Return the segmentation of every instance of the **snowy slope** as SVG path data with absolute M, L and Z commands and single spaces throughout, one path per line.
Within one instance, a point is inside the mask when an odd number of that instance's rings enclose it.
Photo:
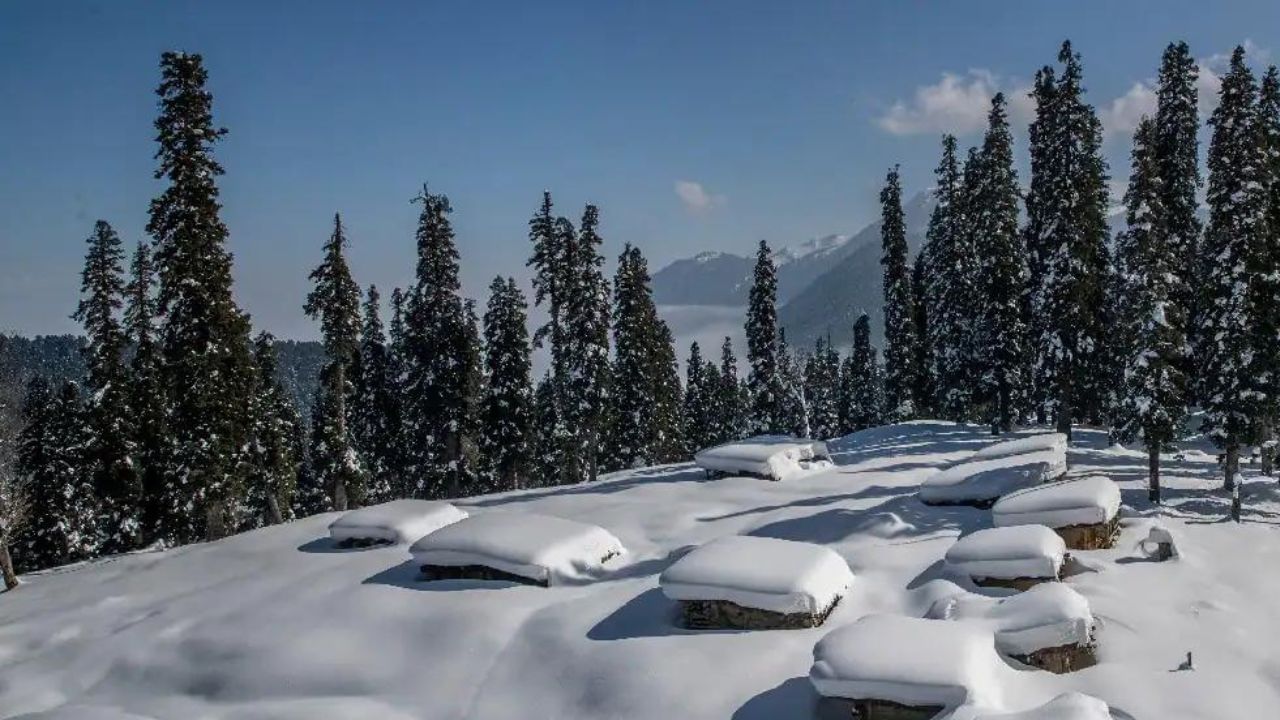
M 629 554 L 602 578 L 549 589 L 468 581 L 420 583 L 404 546 L 337 552 L 328 539 L 329 514 L 204 545 L 110 559 L 27 577 L 21 589 L 0 596 L 0 718 L 76 704 L 82 708 L 43 717 L 216 719 L 321 718 L 688 718 L 697 719 L 810 717 L 817 696 L 808 678 L 814 644 L 827 633 L 873 612 L 922 617 L 936 599 L 939 577 L 978 592 L 968 580 L 950 575 L 940 558 L 960 533 L 990 526 L 991 512 L 964 507 L 925 508 L 914 495 L 923 476 L 992 442 L 984 429 L 938 423 L 917 423 L 867 431 L 830 444 L 838 467 L 785 484 L 735 476 L 711 481 L 690 464 L 625 472 L 591 485 L 525 491 L 456 501 L 472 516 L 499 509 L 533 512 L 599 524 L 621 539 Z M 1097 624 L 1100 665 L 1064 677 L 1018 668 L 1003 672 L 988 707 L 966 705 L 947 713 L 955 720 L 1023 711 L 1073 690 L 1104 699 L 1117 720 L 1269 717 L 1280 705 L 1280 573 L 1258 571 L 1280 563 L 1280 494 L 1271 482 L 1249 477 L 1244 524 L 1224 523 L 1228 499 L 1217 492 L 1210 455 L 1169 463 L 1164 479 L 1169 504 L 1161 521 L 1175 534 L 1183 558 L 1165 563 L 1147 563 L 1134 548 L 1153 520 L 1141 483 L 1145 455 L 1105 449 L 1103 433 L 1082 430 L 1070 452 L 1071 473 L 1101 472 L 1119 482 L 1128 508 L 1116 550 L 1072 553 L 1091 570 L 1067 581 L 1088 600 Z M 692 632 L 676 627 L 673 603 L 657 588 L 658 574 L 692 546 L 735 533 L 821 543 L 840 554 L 858 578 L 822 628 L 763 632 Z M 1189 650 L 1196 670 L 1175 672 Z

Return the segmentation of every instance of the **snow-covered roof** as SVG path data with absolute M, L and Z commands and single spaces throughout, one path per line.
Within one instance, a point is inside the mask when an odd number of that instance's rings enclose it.
M 892 615 L 872 614 L 837 629 L 823 637 L 814 647 L 810 678 L 819 694 L 829 697 L 881 700 L 916 706 L 941 705 L 958 705 L 967 701 L 981 705 L 998 704 L 1002 677 L 1013 672 L 996 653 L 991 632 L 973 625 Z
M 847 591 L 854 578 L 845 561 L 834 551 L 824 546 L 772 538 L 748 536 L 728 536 L 713 540 L 693 550 L 665 570 L 658 580 L 665 595 L 674 600 L 725 600 L 743 606 L 781 613 L 818 613 L 826 609 Z
M 996 458 L 966 461 L 940 471 L 924 479 L 919 492 L 921 500 L 928 503 L 954 503 L 988 501 L 1022 488 L 1038 485 L 1062 475 L 1066 469 L 1065 450 L 1049 449 Z
M 949 565 L 974 578 L 1012 579 L 1017 578 L 1056 578 L 1066 553 L 1065 541 L 1052 530 L 1040 525 L 1020 525 L 979 530 L 961 538 L 945 553 L 945 560 Z
M 1065 453 L 1067 446 L 1067 439 L 1065 434 L 1055 433 L 1043 433 L 995 443 L 979 450 L 971 456 L 969 460 L 978 460 L 993 459 L 1040 451 L 1056 451 Z
M 1096 475 L 1050 483 L 1013 492 L 1000 498 L 992 508 L 993 522 L 996 526 L 1039 524 L 1054 528 L 1105 523 L 1115 517 L 1121 504 L 1120 491 L 1116 483 L 1104 476 Z
M 340 516 L 329 525 L 330 536 L 336 542 L 351 540 L 379 540 L 391 543 L 412 543 L 434 531 L 467 517 L 467 513 L 446 502 L 411 499 L 401 499 L 350 511 Z
M 1047 648 L 1088 643 L 1092 638 L 1093 617 L 1087 599 L 1064 583 L 1042 583 L 1017 594 L 1000 599 L 976 594 L 955 587 L 956 593 L 936 601 L 926 614 L 929 618 L 960 621 L 985 626 L 994 633 L 997 648 L 1006 653 L 1024 655 Z
M 1018 712 L 980 715 L 976 720 L 1114 720 L 1107 703 L 1095 697 L 1077 692 L 1066 692 L 1055 697 L 1042 705 Z
M 830 466 L 830 456 L 826 444 L 821 441 L 777 435 L 761 435 L 701 450 L 695 453 L 694 460 L 698 466 L 708 470 L 729 473 L 744 473 L 782 480 L 800 473 Z
M 551 516 L 528 513 L 495 511 L 471 516 L 428 535 L 412 545 L 410 552 L 419 565 L 457 566 L 480 565 L 541 582 L 551 583 L 558 579 L 584 576 L 600 568 L 605 559 L 623 554 L 625 550 L 618 538 L 598 526 Z

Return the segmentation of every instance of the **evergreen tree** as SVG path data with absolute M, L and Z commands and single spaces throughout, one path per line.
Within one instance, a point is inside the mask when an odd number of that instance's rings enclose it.
M 539 382 L 534 392 L 534 445 L 531 463 L 531 476 L 538 485 L 549 486 L 561 484 L 564 480 L 562 461 L 565 438 L 564 422 L 559 412 L 559 400 L 557 396 L 557 384 L 549 371 Z
M 408 361 L 407 348 L 407 331 L 405 325 L 406 296 L 402 288 L 393 288 L 390 301 L 391 319 L 388 330 L 389 348 L 389 360 L 388 383 L 391 394 L 395 397 L 394 416 L 388 419 L 394 444 L 388 456 L 392 485 L 391 490 L 393 498 L 408 498 L 413 496 L 415 487 L 408 470 L 409 454 L 406 448 L 405 405 L 404 390 L 406 386 Z
M 1003 94 L 997 92 L 992 101 L 988 129 L 981 152 L 980 179 L 976 201 L 969 212 L 976 253 L 975 281 L 979 304 L 975 318 L 975 359 L 980 379 L 979 400 L 986 407 L 993 434 L 1010 431 L 1025 404 L 1022 394 L 1027 384 L 1024 316 L 1022 303 L 1026 290 L 1025 248 L 1018 227 L 1019 192 L 1012 154 L 1012 136 L 1009 129 Z
M 127 302 L 124 312 L 124 327 L 126 343 L 134 349 L 128 372 L 128 406 L 132 415 L 134 463 L 141 487 L 142 506 L 140 515 L 142 543 L 149 544 L 174 534 L 161 526 L 165 518 L 164 462 L 168 433 L 165 427 L 166 401 L 161 383 L 159 349 L 155 328 L 154 272 L 150 250 L 146 244 L 139 243 L 132 259 L 130 280 L 125 290 Z
M 929 298 L 933 292 L 931 285 L 934 269 L 928 255 L 928 248 L 924 247 L 918 253 L 912 266 L 912 296 L 913 300 L 912 319 L 916 341 L 916 355 L 914 361 L 914 390 L 913 401 L 918 417 L 932 417 L 936 414 L 935 403 L 937 390 L 936 373 L 932 340 L 932 330 L 929 323 Z
M 1126 439 L 1140 432 L 1148 454 L 1150 501 L 1160 503 L 1160 453 L 1171 449 L 1186 415 L 1185 344 L 1185 307 L 1177 301 L 1181 293 L 1179 268 L 1187 260 L 1176 253 L 1183 239 L 1161 227 L 1169 216 L 1162 201 L 1166 194 L 1160 174 L 1159 137 L 1155 123 L 1144 117 L 1136 129 L 1129 186 L 1125 196 L 1127 228 L 1117 239 L 1117 283 L 1122 289 L 1119 317 L 1126 320 L 1125 326 L 1112 328 L 1126 339 L 1125 354 L 1119 358 L 1125 371 L 1118 436 Z
M 1261 84 L 1258 103 L 1258 133 L 1263 155 L 1261 172 L 1265 189 L 1265 228 L 1253 253 L 1251 300 L 1253 314 L 1253 361 L 1255 379 L 1258 387 L 1260 409 L 1254 441 L 1261 445 L 1262 473 L 1269 476 L 1273 473 L 1275 450 L 1275 429 L 1280 409 L 1280 275 L 1275 270 L 1280 267 L 1280 73 L 1273 65 L 1267 71 Z
M 777 288 L 776 271 L 768 244 L 762 239 L 758 248 L 746 319 L 747 354 L 750 367 L 747 381 L 751 405 L 749 420 L 751 433 L 782 433 L 788 430 L 783 414 L 783 390 L 778 373 L 778 336 L 776 312 L 776 298 Z
M 887 175 L 885 187 L 881 190 L 882 221 L 881 225 L 882 247 L 881 263 L 884 275 L 885 389 L 890 418 L 895 421 L 912 419 L 915 415 L 913 398 L 917 392 L 915 364 L 917 355 L 915 329 L 913 317 L 914 309 L 904 216 L 901 204 L 901 187 L 898 169 L 896 165 Z
M 483 487 L 485 467 L 480 447 L 481 415 L 486 389 L 486 385 L 480 323 L 474 300 L 464 299 L 464 329 L 461 352 L 463 375 L 463 414 L 457 426 L 457 434 L 460 456 L 455 474 L 458 484 L 457 495 L 464 496 L 479 494 L 484 491 Z
M 609 288 L 602 269 L 604 259 L 600 252 L 602 240 L 598 232 L 599 218 L 598 209 L 593 205 L 586 205 L 576 238 L 565 242 L 566 283 L 563 303 L 565 357 L 567 376 L 558 384 L 562 393 L 561 411 L 569 431 L 569 467 L 575 474 L 573 480 L 595 480 L 597 476 L 602 433 L 604 429 L 604 401 L 607 394 L 609 367 Z M 572 238 L 571 224 L 561 223 L 562 232 Z
M 844 362 L 841 370 L 839 415 L 843 435 L 881 424 L 883 396 L 880 387 L 881 378 L 875 349 L 870 345 L 870 321 L 867 313 L 862 313 L 854 325 L 852 350 Z
M 292 510 L 299 468 L 293 440 L 301 420 L 286 391 L 278 379 L 278 360 L 273 335 L 263 332 L 254 339 L 254 354 L 257 370 L 257 382 L 252 401 L 253 424 L 251 428 L 248 456 L 249 473 L 244 528 L 281 523 L 293 519 Z
M 312 436 L 312 469 L 316 474 L 316 479 L 325 489 L 333 510 L 343 511 L 350 507 L 359 507 L 365 503 L 366 472 L 355 444 L 348 401 L 354 394 L 353 371 L 359 348 L 360 316 L 360 292 L 350 273 L 345 256 L 346 239 L 340 216 L 335 214 L 333 231 L 323 248 L 324 260 L 309 276 L 314 284 L 303 309 L 309 317 L 320 321 L 326 361 L 321 371 L 316 404 L 324 413 L 313 415 Z
M 409 294 L 404 321 L 405 366 L 404 411 L 405 435 L 402 442 L 407 456 L 405 471 L 414 484 L 414 497 L 457 497 L 467 478 L 463 431 L 472 410 L 471 384 L 475 369 L 471 367 L 470 332 L 465 305 L 460 294 L 459 259 L 448 214 L 452 211 L 446 196 L 430 194 L 424 186 L 423 193 L 414 200 L 422 205 L 417 232 L 417 259 L 416 282 Z
M 652 362 L 652 372 L 655 390 L 653 455 L 656 463 L 670 463 L 684 460 L 689 457 L 685 450 L 684 428 L 682 422 L 683 390 L 679 377 L 679 364 L 675 348 L 675 340 L 666 322 L 659 319 L 656 329 L 655 347 Z
M 29 384 L 23 410 L 26 426 L 19 435 L 18 456 L 18 474 L 26 478 L 30 494 L 30 515 L 27 530 L 14 547 L 15 563 L 21 572 L 61 565 L 90 558 L 97 552 L 97 541 L 93 487 L 86 469 L 86 457 L 91 433 L 77 386 L 71 382 L 64 383 L 56 394 L 51 393 L 43 378 L 35 378 Z
M 1170 300 L 1178 305 L 1188 339 L 1194 345 L 1196 329 L 1199 325 L 1197 304 L 1198 289 L 1205 270 L 1202 265 L 1201 241 L 1202 225 L 1198 212 L 1198 191 L 1202 184 L 1198 156 L 1198 134 L 1200 126 L 1197 85 L 1198 67 L 1185 41 L 1170 44 L 1163 53 L 1157 86 L 1157 106 L 1153 131 L 1153 150 L 1159 184 L 1160 212 L 1153 230 L 1166 236 L 1160 243 L 1176 258 L 1182 258 L 1169 270 L 1177 275 L 1175 294 Z M 1183 352 L 1182 368 L 1184 375 L 1191 372 L 1191 353 Z M 1194 387 L 1187 387 L 1190 402 Z
M 96 522 L 100 550 L 111 555 L 138 547 L 142 539 L 141 525 L 142 487 L 133 458 L 132 410 L 129 406 L 129 387 L 123 355 L 126 338 L 118 316 L 125 292 L 122 263 L 124 255 L 119 237 L 107 222 L 98 220 L 89 239 L 81 287 L 82 298 L 73 317 L 84 325 L 87 342 L 82 349 L 88 371 L 85 415 L 90 431 L 84 458 L 84 470 L 90 474 L 98 503 Z
M 804 380 L 804 363 L 790 351 L 784 329 L 780 331 L 777 352 L 777 370 L 776 374 L 779 400 L 778 407 L 782 433 L 804 438 L 810 437 L 812 431 L 809 412 L 809 401 Z
M 1048 336 L 1048 318 L 1039 311 L 1047 305 L 1048 269 L 1052 254 L 1049 233 L 1053 226 L 1058 202 L 1054 194 L 1060 189 L 1055 185 L 1052 158 L 1056 138 L 1057 86 L 1056 73 L 1052 67 L 1046 66 L 1037 72 L 1031 96 L 1036 105 L 1035 118 L 1029 127 L 1030 185 L 1025 197 L 1026 223 L 1023 232 L 1027 252 L 1028 284 L 1023 303 L 1028 345 L 1034 352 L 1030 379 L 1027 390 L 1030 407 L 1040 425 L 1047 421 L 1051 406 L 1050 399 L 1053 384 L 1052 365 L 1041 361 L 1042 351 L 1038 346 L 1040 339 Z
M 671 386 L 674 357 L 670 347 L 670 335 L 653 302 L 647 263 L 639 249 L 627 244 L 620 256 L 613 286 L 614 296 L 613 325 L 614 359 L 611 373 L 612 389 L 608 399 L 609 428 L 605 445 L 605 468 L 610 470 L 651 465 L 671 459 L 670 436 L 676 432 L 670 416 Z
M 827 439 L 839 436 L 841 432 L 839 413 L 839 399 L 840 371 L 838 354 L 831 345 L 829 338 L 818 337 L 813 352 L 806 360 L 804 370 L 805 396 L 808 402 L 812 438 Z
M 717 403 L 719 392 L 719 374 L 715 366 L 703 359 L 699 344 L 695 341 L 691 345 L 688 359 L 685 364 L 686 376 L 682 414 L 686 452 L 690 455 L 715 444 L 719 439 L 717 431 Z
M 1107 408 L 1108 386 L 1105 302 L 1109 266 L 1105 217 L 1107 204 L 1106 167 L 1101 155 L 1101 127 L 1092 108 L 1083 101 L 1082 72 L 1079 55 L 1073 52 L 1069 42 L 1064 42 L 1058 57 L 1064 68 L 1053 90 L 1048 107 L 1038 107 L 1033 150 L 1048 154 L 1039 163 L 1033 154 L 1032 194 L 1043 193 L 1027 203 L 1040 213 L 1034 220 L 1039 235 L 1028 239 L 1035 281 L 1032 314 L 1041 321 L 1034 347 L 1037 351 L 1037 376 L 1048 382 L 1048 409 L 1055 417 L 1058 430 L 1069 435 L 1073 420 L 1099 422 Z M 1046 133 L 1046 148 L 1037 146 L 1040 133 Z
M 155 240 L 155 261 L 159 278 L 158 312 L 161 322 L 161 372 L 169 433 L 164 469 L 164 517 L 161 524 L 169 539 L 182 542 L 223 537 L 237 525 L 234 510 L 240 506 L 245 487 L 239 453 L 247 437 L 249 399 L 254 382 L 254 366 L 249 347 L 249 320 L 232 299 L 231 254 L 225 249 L 227 230 L 220 218 L 216 179 L 223 171 L 210 152 L 226 131 L 212 125 L 212 96 L 205 88 L 207 77 L 200 55 L 166 52 L 161 59 L 162 80 L 158 90 L 160 113 L 156 123 L 159 166 L 154 176 L 167 182 L 163 193 L 152 201 L 147 231 Z
M 965 223 L 965 182 L 958 163 L 956 139 L 947 134 L 943 139 L 943 155 L 936 172 L 935 203 L 928 226 L 925 250 L 933 271 L 927 283 L 926 315 L 936 381 L 936 407 L 944 418 L 959 421 L 968 419 L 972 390 L 972 378 L 968 352 L 972 323 L 968 309 L 971 304 L 975 257 Z
M 711 444 L 720 444 L 745 437 L 749 430 L 748 407 L 749 395 L 738 375 L 737 360 L 729 337 L 725 337 L 722 343 L 718 385 L 714 405 L 717 422 L 715 426 L 716 430 Z
M 1233 492 L 1233 514 L 1239 514 L 1237 481 L 1239 446 L 1248 441 L 1259 410 L 1256 400 L 1257 386 L 1250 360 L 1254 317 L 1249 289 L 1253 284 L 1254 253 L 1265 237 L 1267 208 L 1263 169 L 1264 159 L 1258 131 L 1257 87 L 1252 73 L 1246 65 L 1243 47 L 1235 48 L 1229 70 L 1222 78 L 1219 105 L 1208 122 L 1213 129 L 1208 158 L 1209 178 L 1207 200 L 1210 221 L 1204 238 L 1205 266 L 1209 272 L 1201 284 L 1197 354 L 1200 382 L 1199 396 L 1204 413 L 1203 429 L 1224 452 L 1225 489 Z
M 355 365 L 354 393 L 351 410 L 351 428 L 357 450 L 368 474 L 366 495 L 369 504 L 382 503 L 397 497 L 396 490 L 402 484 L 397 475 L 396 457 L 400 424 L 399 396 L 394 373 L 395 363 L 383 326 L 380 313 L 380 297 L 376 286 L 370 285 L 365 299 L 359 348 Z
M 498 490 L 520 489 L 528 480 L 533 450 L 533 391 L 530 380 L 531 368 L 529 337 L 527 329 L 527 301 L 513 278 L 496 277 L 490 285 L 490 296 L 484 319 L 485 359 L 488 382 L 482 413 L 480 444 L 483 456 L 487 459 L 491 487 Z

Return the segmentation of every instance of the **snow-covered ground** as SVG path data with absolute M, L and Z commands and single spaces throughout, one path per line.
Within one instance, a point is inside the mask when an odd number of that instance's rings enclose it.
M 22 588 L 0 596 L 0 718 L 76 705 L 42 717 L 218 719 L 381 718 L 513 718 L 764 719 L 810 717 L 817 695 L 808 676 L 817 640 L 871 613 L 923 617 L 938 598 L 939 577 L 972 592 L 995 596 L 949 570 L 941 559 L 958 535 L 991 526 L 990 510 L 924 506 L 915 494 L 924 476 L 993 442 L 984 429 L 917 423 L 867 431 L 830 444 L 837 467 L 785 483 L 740 477 L 711 479 L 691 464 L 628 471 L 590 485 L 535 490 L 459 500 L 457 506 L 474 516 L 496 510 L 530 512 L 597 524 L 619 538 L 629 552 L 603 574 L 549 588 L 470 581 L 421 582 L 404 545 L 338 551 L 328 536 L 329 514 L 212 543 L 107 559 L 27 577 Z M 1105 433 L 1083 430 L 1069 452 L 1070 474 L 1103 473 L 1118 482 L 1123 493 L 1122 534 L 1114 550 L 1072 552 L 1089 570 L 1065 581 L 1087 599 L 1097 626 L 1098 666 L 1059 676 L 1010 665 L 982 671 L 995 682 L 980 707 L 969 703 L 949 714 L 955 720 L 1022 712 L 1073 690 L 1105 700 L 1116 720 L 1272 718 L 1280 703 L 1280 494 L 1275 483 L 1246 473 L 1244 523 L 1224 522 L 1229 506 L 1210 454 L 1192 453 L 1165 466 L 1166 507 L 1159 514 L 1145 501 L 1145 454 L 1106 447 Z M 839 553 L 857 577 L 824 626 L 810 630 L 686 632 L 677 625 L 676 606 L 658 588 L 658 575 L 691 547 L 734 533 L 819 543 Z M 1135 547 L 1157 517 L 1175 535 L 1181 558 L 1149 563 Z M 1178 671 L 1190 650 L 1195 669 Z

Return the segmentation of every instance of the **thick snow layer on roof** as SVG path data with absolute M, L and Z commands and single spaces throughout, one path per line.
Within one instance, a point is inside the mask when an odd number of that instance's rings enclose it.
M 1066 470 L 1065 452 L 1061 450 L 1042 450 L 992 459 L 966 461 L 931 475 L 922 483 L 919 493 L 921 500 L 927 503 L 955 503 L 993 500 L 1016 490 L 1037 485 L 1061 476 Z
M 698 451 L 694 457 L 695 463 L 706 470 L 734 474 L 749 474 L 781 480 L 803 473 L 831 467 L 830 457 L 826 444 L 820 441 L 775 435 L 762 435 Z
M 1050 529 L 1040 525 L 1021 525 L 1017 526 L 982 529 L 961 538 L 946 552 L 945 558 L 948 565 L 974 578 L 1056 578 L 1065 556 L 1066 549 L 1064 540 Z
M 986 460 L 1043 451 L 1053 451 L 1065 453 L 1067 449 L 1067 439 L 1064 433 L 1042 433 L 995 443 L 975 452 L 970 459 L 975 460 Z
M 992 508 L 994 526 L 1038 524 L 1054 528 L 1105 523 L 1115 517 L 1121 504 L 1120 488 L 1109 478 L 1099 475 L 1055 482 L 1013 492 L 1000 498 Z
M 446 502 L 411 499 L 402 499 L 349 511 L 329 524 L 330 537 L 336 542 L 351 540 L 377 540 L 393 543 L 412 543 L 432 532 L 467 517 L 467 513 Z
M 832 631 L 815 644 L 809 677 L 819 694 L 829 697 L 881 700 L 916 706 L 931 705 L 953 706 L 968 702 L 980 705 L 998 705 L 1001 695 L 1001 682 L 1012 671 L 996 653 L 991 632 L 978 626 L 893 615 L 872 614 Z
M 951 620 L 980 625 L 994 632 L 996 647 L 1004 653 L 1023 655 L 1048 648 L 1089 643 L 1092 638 L 1093 618 L 1087 599 L 1064 583 L 1042 583 L 1017 594 L 1001 598 L 983 596 L 956 588 L 958 592 L 935 602 L 925 616 L 934 619 Z
M 742 606 L 787 614 L 804 612 L 816 614 L 824 610 L 846 593 L 854 578 L 845 561 L 834 551 L 821 545 L 765 537 L 731 536 L 713 540 L 693 550 L 661 573 L 659 583 L 665 595 L 672 600 L 726 600 Z
M 1078 692 L 1068 692 L 1057 696 L 1043 704 L 1020 712 L 980 715 L 976 720 L 1114 720 L 1108 705 L 1100 699 Z
M 557 580 L 588 576 L 599 570 L 606 559 L 625 553 L 620 541 L 606 530 L 594 525 L 550 516 L 527 513 L 495 511 L 471 516 L 428 535 L 413 544 L 409 551 L 418 565 L 460 566 L 481 565 L 537 581 L 553 583 Z

